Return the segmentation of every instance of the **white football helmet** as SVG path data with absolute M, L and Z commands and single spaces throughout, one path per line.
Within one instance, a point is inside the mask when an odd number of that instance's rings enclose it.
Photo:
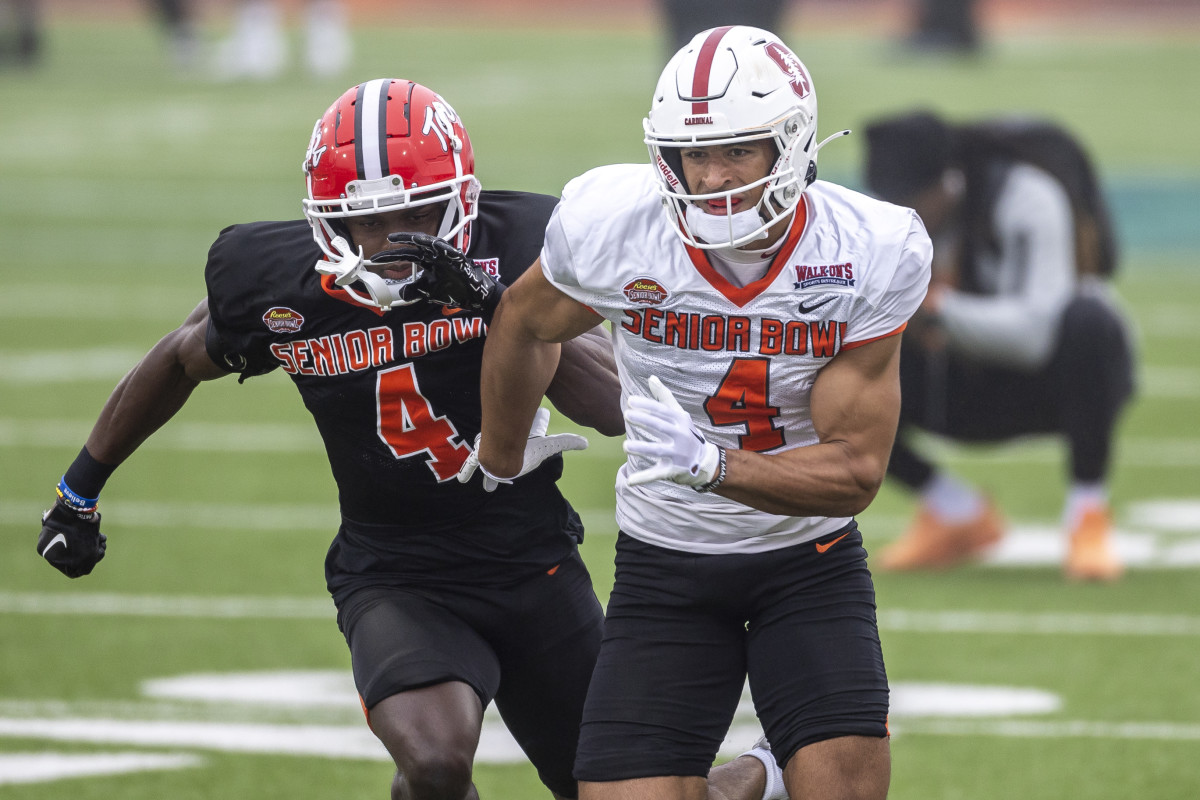
M 664 206 L 678 224 L 677 231 L 686 244 L 701 249 L 733 249 L 766 237 L 769 228 L 794 212 L 804 190 L 815 179 L 817 150 L 831 139 L 849 132 L 844 130 L 817 145 L 817 102 L 813 83 L 804 65 L 777 36 L 763 29 L 744 26 L 724 26 L 699 33 L 669 61 L 658 82 L 648 117 L 643 122 L 645 138 L 659 180 Z M 682 172 L 681 148 L 727 144 L 770 138 L 779 156 L 764 178 L 728 191 L 702 195 L 690 193 Z M 720 218 L 725 224 L 704 225 L 706 234 L 702 239 L 687 218 L 689 205 L 693 214 L 702 213 L 693 203 L 739 194 L 766 185 L 761 199 L 754 209 Z

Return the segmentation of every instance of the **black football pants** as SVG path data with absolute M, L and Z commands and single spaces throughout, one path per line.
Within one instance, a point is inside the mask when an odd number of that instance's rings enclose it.
M 901 359 L 902 407 L 900 425 L 887 473 L 910 489 L 919 490 L 933 476 L 934 467 L 911 447 L 907 436 L 915 427 L 959 442 L 998 442 L 1029 434 L 1063 434 L 1069 445 L 1071 478 L 1079 483 L 1105 480 L 1109 469 L 1113 434 L 1120 412 L 1133 393 L 1133 355 L 1128 329 L 1119 311 L 1099 297 L 1079 295 L 1064 310 L 1055 351 L 1048 365 L 1038 371 L 1028 372 L 975 363 L 945 351 L 926 350 L 918 336 L 904 336 Z

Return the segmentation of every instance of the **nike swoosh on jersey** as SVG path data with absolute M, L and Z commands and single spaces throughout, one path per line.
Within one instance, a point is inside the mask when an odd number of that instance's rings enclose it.
M 55 536 L 54 536 L 42 551 L 40 555 L 44 558 L 49 550 L 57 544 L 61 543 L 64 547 L 64 549 L 70 549 L 66 538 L 63 533 L 59 533 Z
M 800 302 L 798 308 L 800 314 L 809 314 L 813 312 L 817 309 L 833 300 L 833 297 L 828 297 L 820 301 L 806 306 L 803 301 Z
M 815 546 L 818 553 L 824 553 L 850 534 L 847 532 L 829 542 L 824 544 L 819 542 L 815 543 Z

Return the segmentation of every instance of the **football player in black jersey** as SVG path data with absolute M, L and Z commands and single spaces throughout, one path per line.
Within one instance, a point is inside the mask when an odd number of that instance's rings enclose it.
M 468 460 L 480 426 L 480 364 L 488 321 L 504 287 L 536 261 L 555 198 L 530 193 L 480 190 L 468 134 L 450 105 L 428 88 L 403 80 L 372 80 L 346 91 L 317 122 L 303 163 L 308 185 L 304 220 L 234 225 L 222 231 L 208 254 L 207 295 L 180 327 L 159 341 L 113 391 L 81 452 L 63 476 L 38 538 L 38 553 L 70 578 L 88 574 L 106 551 L 96 501 L 107 478 L 147 437 L 174 416 L 200 382 L 238 373 L 241 380 L 281 368 L 290 376 L 319 428 L 338 489 L 342 522 L 326 558 L 326 578 L 352 658 L 354 678 L 371 728 L 396 761 L 392 798 L 478 798 L 470 777 L 485 707 L 494 700 L 505 722 L 555 797 L 576 797 L 572 770 L 582 705 L 601 636 L 603 613 L 576 547 L 583 534 L 580 518 L 558 491 L 563 450 L 586 447 L 586 439 L 572 434 L 545 435 L 547 411 L 533 426 L 521 475 L 500 490 L 487 476 L 471 480 Z M 549 398 L 568 418 L 612 436 L 623 432 L 618 383 L 608 338 L 600 330 L 564 346 Z M 750 799 L 762 795 L 764 765 L 774 761 L 761 752 L 714 771 L 716 785 L 736 783 Z

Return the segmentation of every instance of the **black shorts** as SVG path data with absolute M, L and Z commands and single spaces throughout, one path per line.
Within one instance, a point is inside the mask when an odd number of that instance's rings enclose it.
M 806 744 L 847 735 L 886 737 L 889 693 L 876 622 L 874 590 L 860 533 L 854 523 L 817 541 L 757 554 L 704 555 L 660 548 L 620 534 L 617 546 L 615 583 L 608 607 L 604 639 L 586 704 L 575 773 L 578 780 L 607 781 L 669 775 L 705 776 L 728 730 L 748 675 L 756 710 L 781 764 Z M 844 537 L 823 551 L 817 548 Z
M 338 622 L 349 644 L 356 687 L 367 709 L 394 694 L 448 681 L 462 681 L 472 687 L 485 707 L 493 699 L 508 728 L 550 789 L 563 796 L 575 796 L 575 785 L 571 774 L 583 704 L 603 630 L 603 614 L 584 562 L 576 551 L 550 572 L 542 572 L 525 581 L 496 588 L 457 584 L 365 588 L 347 595 L 339 607 Z

